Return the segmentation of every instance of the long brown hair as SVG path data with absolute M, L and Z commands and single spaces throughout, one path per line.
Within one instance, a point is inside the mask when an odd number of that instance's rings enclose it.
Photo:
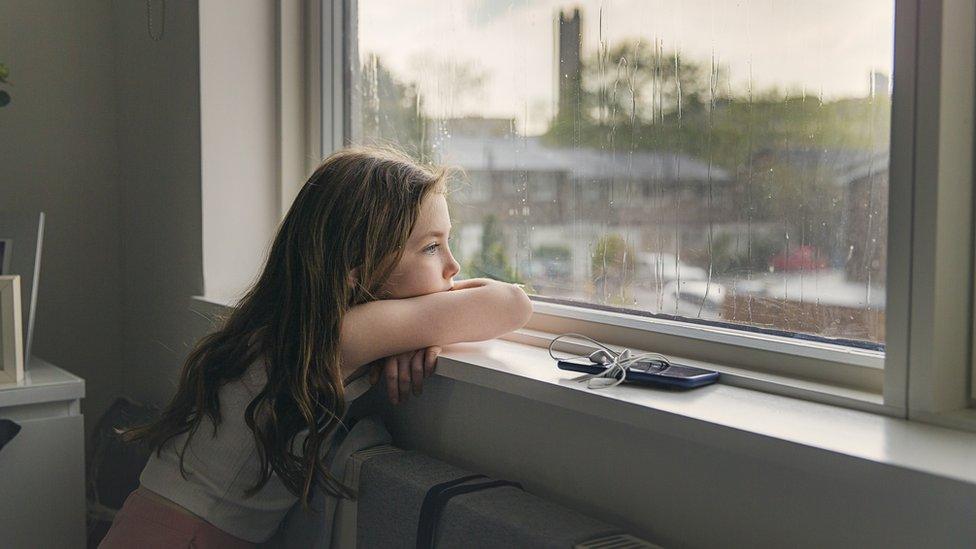
M 185 479 L 184 452 L 205 415 L 211 419 L 215 432 L 221 420 L 217 390 L 226 382 L 239 379 L 253 361 L 264 358 L 268 383 L 246 407 L 245 421 L 253 433 L 261 461 L 260 479 L 244 493 L 250 497 L 265 485 L 274 471 L 291 493 L 299 497 L 306 509 L 315 477 L 330 495 L 349 497 L 354 493 L 326 471 L 321 460 L 325 453 L 324 443 L 347 411 L 340 363 L 339 334 L 344 314 L 352 306 L 382 298 L 381 289 L 399 261 L 425 197 L 444 190 L 448 170 L 416 164 L 407 155 L 389 147 L 346 148 L 329 156 L 305 183 L 279 227 L 260 278 L 239 301 L 220 329 L 200 339 L 185 360 L 175 395 L 155 422 L 118 431 L 124 440 L 145 442 L 159 456 L 164 444 L 183 433 L 189 433 L 179 452 L 181 473 Z M 293 454 L 293 439 L 308 428 L 301 455 Z M 356 268 L 356 283 L 351 284 L 349 274 Z

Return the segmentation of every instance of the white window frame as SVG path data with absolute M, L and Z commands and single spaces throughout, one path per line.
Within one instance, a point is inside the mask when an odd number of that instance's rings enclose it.
M 976 17 L 972 3 L 959 0 L 896 0 L 893 90 L 890 151 L 888 256 L 886 294 L 886 349 L 885 353 L 815 342 L 534 300 L 534 314 L 526 329 L 510 338 L 536 344 L 545 343 L 545 334 L 578 331 L 612 344 L 656 351 L 711 365 L 725 372 L 727 382 L 890 415 L 976 430 L 976 410 L 970 407 L 976 395 L 976 372 L 972 372 L 976 338 L 973 241 L 973 120 Z M 357 27 L 346 19 L 356 12 L 356 0 L 310 0 L 304 4 L 306 119 L 321 122 L 309 125 L 305 133 L 306 171 L 330 152 L 340 147 L 348 129 L 343 86 L 351 80 L 344 63 L 344 30 Z
M 280 215 L 284 216 L 305 181 L 326 154 L 341 147 L 343 143 L 345 111 L 343 88 L 350 76 L 343 73 L 343 39 L 344 15 L 343 2 L 328 0 L 276 0 L 277 56 L 277 116 L 280 200 L 279 205 Z
M 909 282 L 902 278 L 898 289 L 910 293 L 906 312 L 900 312 L 898 327 L 908 345 L 898 347 L 896 373 L 885 385 L 892 388 L 892 399 L 903 399 L 907 417 L 944 425 L 976 429 L 976 412 L 970 406 L 968 386 L 973 316 L 973 208 L 974 96 L 976 92 L 976 7 L 972 2 L 951 0 L 931 1 L 905 2 L 905 19 L 914 14 L 915 28 L 908 28 L 914 39 L 914 129 L 913 164 L 904 170 L 913 176 L 911 183 L 896 189 L 901 218 L 911 215 L 911 258 L 898 260 L 910 268 Z M 889 259 L 896 247 L 889 246 Z

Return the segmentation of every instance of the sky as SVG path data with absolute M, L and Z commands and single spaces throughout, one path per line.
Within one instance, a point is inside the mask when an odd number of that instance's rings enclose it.
M 894 0 L 679 0 L 566 1 L 562 0 L 358 0 L 358 51 L 361 58 L 375 52 L 399 77 L 418 82 L 426 102 L 428 117 L 478 116 L 516 118 L 520 133 L 533 134 L 543 131 L 555 107 L 555 21 L 560 9 L 581 8 L 583 59 L 604 44 L 636 37 L 647 43 L 661 42 L 665 50 L 678 51 L 683 57 L 708 63 L 713 56 L 718 64 L 727 66 L 732 92 L 743 93 L 751 79 L 754 91 L 772 87 L 830 100 L 841 97 L 863 97 L 870 93 L 869 76 L 872 70 L 892 74 Z M 483 84 L 475 89 L 458 85 L 457 70 L 466 67 L 483 76 Z

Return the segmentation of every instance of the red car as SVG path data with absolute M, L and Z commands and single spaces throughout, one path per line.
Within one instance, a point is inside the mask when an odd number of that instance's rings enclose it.
M 776 271 L 818 270 L 827 268 L 827 260 L 821 252 L 813 246 L 809 245 L 803 245 L 786 252 L 782 252 L 772 257 L 769 264 Z

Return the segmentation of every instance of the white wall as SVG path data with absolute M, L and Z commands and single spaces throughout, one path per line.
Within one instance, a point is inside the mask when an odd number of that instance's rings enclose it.
M 275 80 L 277 76 L 276 66 L 275 1 L 209 0 L 200 4 L 200 85 L 202 152 L 203 243 L 205 292 L 207 296 L 222 299 L 238 297 L 258 275 L 278 221 L 276 105 Z
M 175 389 L 181 364 L 200 331 L 186 297 L 203 292 L 201 194 L 198 10 L 196 1 L 166 2 L 166 21 L 163 39 L 154 42 L 147 33 L 145 1 L 115 0 L 112 4 L 118 78 L 118 147 L 121 181 L 123 264 L 123 323 L 124 391 L 136 400 L 163 405 Z
M 107 0 L 86 2 L 20 0 L 3 2 L 0 12 L 0 58 L 10 69 L 12 103 L 0 110 L 0 210 L 44 210 L 47 214 L 36 317 L 34 354 L 86 379 L 86 394 L 82 407 L 89 433 L 96 419 L 122 388 L 122 303 L 120 179 L 117 154 L 115 66 L 111 3 Z
M 147 32 L 146 3 L 125 0 L 47 1 L 5 1 L 0 16 L 0 61 L 10 66 L 12 104 L 0 110 L 0 210 L 42 209 L 48 213 L 36 325 L 35 354 L 86 379 L 87 396 L 82 405 L 88 433 L 113 399 L 122 394 L 153 404 L 164 404 L 173 393 L 181 364 L 197 338 L 209 328 L 209 322 L 193 311 L 189 296 L 204 294 L 204 239 L 212 268 L 208 272 L 215 288 L 239 288 L 253 276 L 276 223 L 274 85 L 274 3 L 198 2 L 167 2 L 162 40 L 153 41 Z M 200 62 L 205 63 L 207 77 L 201 82 Z
M 122 0 L 58 1 L 18 1 L 4 3 L 0 20 L 0 60 L 11 68 L 11 104 L 0 110 L 0 209 L 44 209 L 47 220 L 36 325 L 35 354 L 86 379 L 86 395 L 82 403 L 87 433 L 114 398 L 122 394 L 160 405 L 171 395 L 180 366 L 191 345 L 208 324 L 190 310 L 188 296 L 203 293 L 198 13 L 197 2 L 167 2 L 163 40 L 153 42 L 146 29 L 146 3 Z
M 37 317 L 35 354 L 87 379 L 87 397 L 82 403 L 89 431 L 114 397 L 124 394 L 149 403 L 162 404 L 171 396 L 184 358 L 209 323 L 191 310 L 189 296 L 204 294 L 204 248 L 209 259 L 208 277 L 218 294 L 229 295 L 247 283 L 256 271 L 275 225 L 274 2 L 167 2 L 162 40 L 153 41 L 147 32 L 146 3 L 123 0 L 41 1 L 4 2 L 0 24 L 0 60 L 10 66 L 13 102 L 0 113 L 0 209 L 41 208 L 48 214 Z
M 194 343 L 211 327 L 189 296 L 234 297 L 256 276 L 277 221 L 276 166 L 274 2 L 239 2 L 215 0 L 204 2 L 167 2 L 165 36 L 157 43 L 148 38 L 144 3 L 118 0 L 113 3 L 118 47 L 119 87 L 119 150 L 123 187 L 124 297 L 125 391 L 138 400 L 163 406 L 174 393 L 181 365 Z

